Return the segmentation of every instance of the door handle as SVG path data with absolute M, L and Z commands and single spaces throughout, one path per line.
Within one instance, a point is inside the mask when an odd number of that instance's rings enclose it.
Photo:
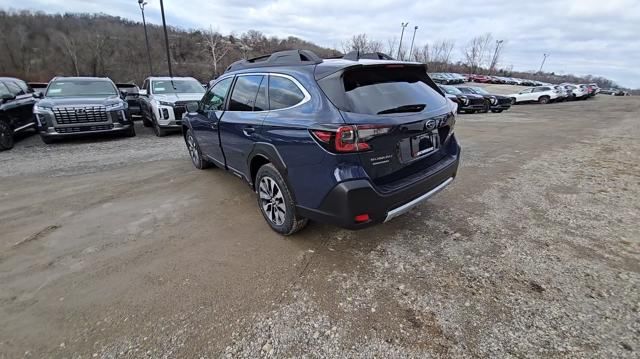
M 250 126 L 243 128 L 243 134 L 244 132 L 245 136 L 250 137 L 255 133 L 255 128 Z
M 215 130 L 219 129 L 218 128 L 218 123 L 216 122 L 212 122 L 214 123 L 211 123 L 210 127 Z

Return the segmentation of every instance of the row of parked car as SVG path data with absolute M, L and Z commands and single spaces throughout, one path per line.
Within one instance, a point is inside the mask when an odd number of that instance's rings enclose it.
M 16 134 L 31 130 L 39 134 L 44 143 L 49 144 L 59 139 L 80 134 L 118 134 L 128 137 L 136 136 L 133 116 L 140 116 L 145 127 L 152 127 L 157 136 L 163 136 L 173 130 L 181 130 L 182 115 L 187 111 L 187 104 L 199 101 L 205 93 L 205 87 L 195 79 L 188 77 L 148 77 L 141 88 L 134 84 L 116 84 L 110 78 L 88 77 L 56 77 L 48 83 L 28 83 L 20 79 L 5 77 L 0 79 L 0 150 L 6 150 L 13 147 Z

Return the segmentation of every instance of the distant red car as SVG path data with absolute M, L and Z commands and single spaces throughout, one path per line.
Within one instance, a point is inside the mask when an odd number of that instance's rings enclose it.
M 485 75 L 481 75 L 473 74 L 469 76 L 469 80 L 475 82 L 484 83 L 488 83 L 491 81 L 491 77 Z

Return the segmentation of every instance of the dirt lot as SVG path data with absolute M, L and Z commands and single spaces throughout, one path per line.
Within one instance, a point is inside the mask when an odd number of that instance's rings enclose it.
M 233 176 L 219 170 L 197 171 L 190 163 L 180 136 L 157 138 L 140 126 L 138 138 L 72 141 L 45 147 L 35 135 L 21 140 L 13 151 L 0 153 L 0 357 L 101 357 L 197 358 L 238 357 L 431 357 L 639 357 L 640 345 L 640 98 L 614 98 L 601 96 L 589 101 L 546 105 L 521 105 L 503 114 L 461 115 L 456 131 L 463 146 L 463 163 L 455 184 L 418 209 L 387 224 L 354 233 L 315 223 L 295 237 L 284 239 L 271 232 L 262 219 L 249 188 Z

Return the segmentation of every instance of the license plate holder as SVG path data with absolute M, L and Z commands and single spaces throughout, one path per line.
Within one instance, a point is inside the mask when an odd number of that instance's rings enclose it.
M 438 149 L 439 145 L 439 138 L 438 134 L 433 132 L 425 133 L 415 136 L 411 137 L 410 141 L 411 149 L 411 153 L 413 158 L 417 158 L 425 156 L 430 154 L 434 152 Z

